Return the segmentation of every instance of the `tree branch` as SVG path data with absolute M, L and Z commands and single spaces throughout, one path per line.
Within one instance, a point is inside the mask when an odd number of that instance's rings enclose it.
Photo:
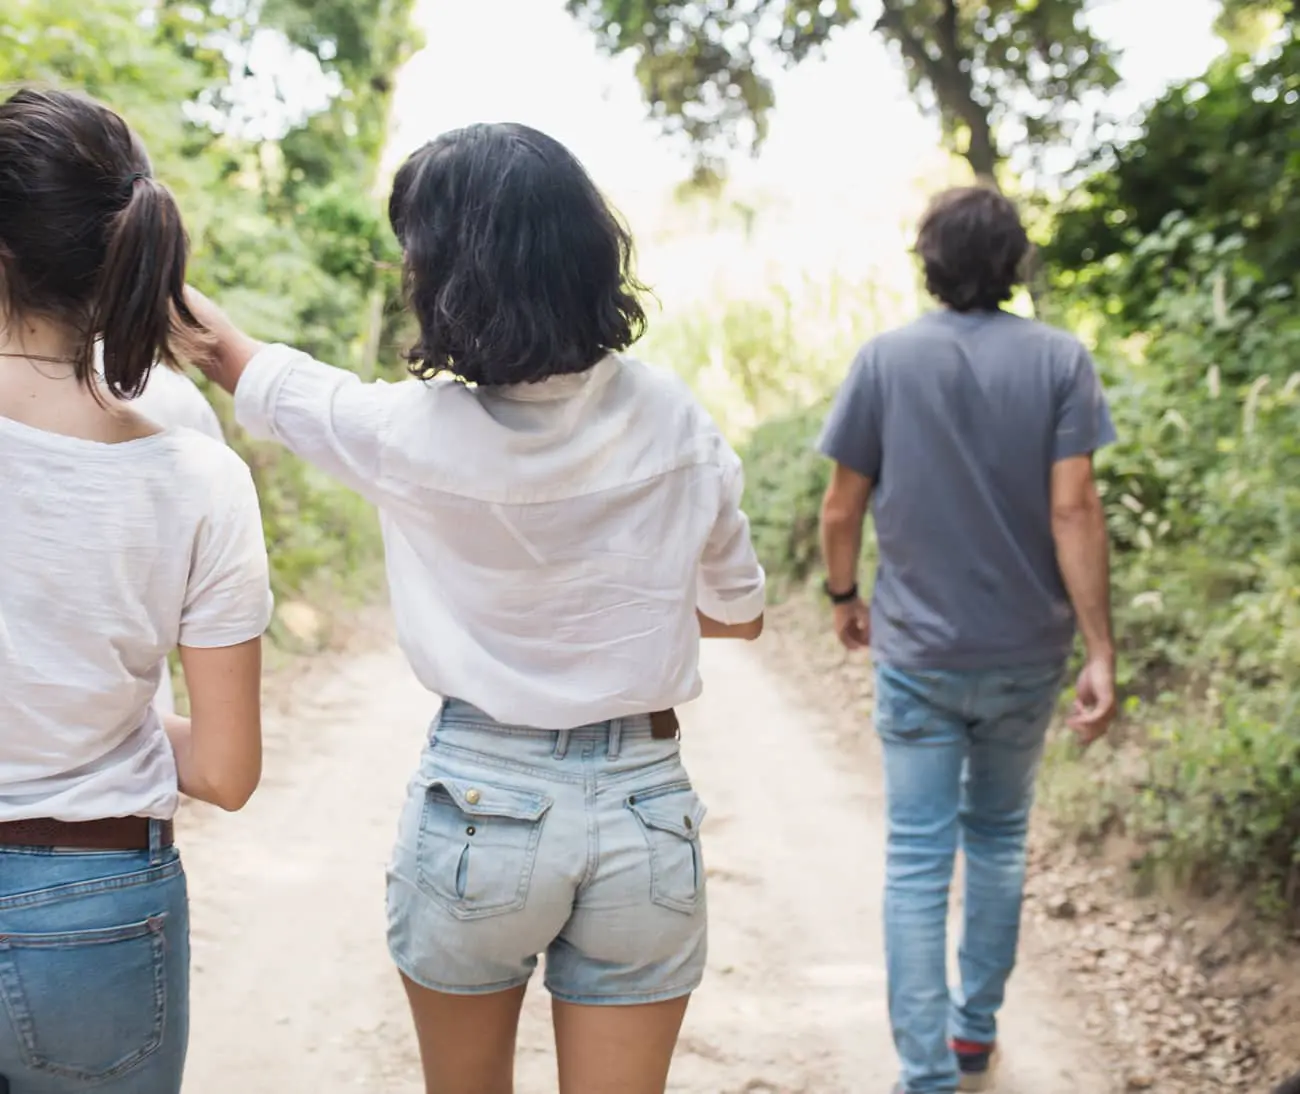
M 882 11 L 875 28 L 897 41 L 906 59 L 919 69 L 932 88 L 942 111 L 964 123 L 969 131 L 969 143 L 965 156 L 978 178 L 996 185 L 995 171 L 999 157 L 994 143 L 987 110 L 975 101 L 973 82 L 969 71 L 962 68 L 963 54 L 960 43 L 958 19 L 959 13 L 958 0 L 946 0 L 938 25 L 939 59 L 932 57 L 921 40 L 912 32 L 903 14 L 891 0 L 882 0 Z
M 958 35 L 958 25 L 959 15 L 958 0 L 945 0 L 945 8 L 938 24 L 940 38 L 941 50 L 951 57 L 960 59 L 960 49 Z

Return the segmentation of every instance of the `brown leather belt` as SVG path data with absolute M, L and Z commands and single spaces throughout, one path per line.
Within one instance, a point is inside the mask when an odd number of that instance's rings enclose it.
M 104 851 L 149 850 L 150 819 L 142 817 L 121 817 L 82 822 L 67 822 L 44 818 L 6 822 L 0 822 L 0 847 L 51 848 Z M 171 820 L 162 824 L 161 847 L 171 847 L 174 841 L 174 829 Z
M 680 737 L 680 728 L 678 719 L 673 709 L 650 713 L 651 732 L 652 738 L 657 740 L 674 739 Z

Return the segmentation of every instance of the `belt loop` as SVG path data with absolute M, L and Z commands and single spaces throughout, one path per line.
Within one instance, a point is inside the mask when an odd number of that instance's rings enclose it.
M 149 819 L 149 856 L 151 865 L 158 865 L 162 862 L 163 822 L 157 819 Z
M 608 724 L 607 753 L 607 759 L 614 760 L 619 758 L 622 740 L 623 718 L 614 718 Z
M 563 759 L 566 757 L 570 741 L 571 730 L 559 730 L 556 735 L 556 742 L 553 757 L 557 759 Z

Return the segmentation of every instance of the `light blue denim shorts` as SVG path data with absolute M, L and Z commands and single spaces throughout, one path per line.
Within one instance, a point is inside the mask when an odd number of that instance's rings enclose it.
M 189 931 L 185 876 L 176 850 L 89 853 L 7 848 L 0 850 L 0 1089 L 17 1094 L 65 1094 L 93 1090 L 98 1094 L 178 1094 L 188 1041 Z
M 389 947 L 397 966 L 412 982 L 449 994 L 485 994 L 525 985 L 545 953 L 545 985 L 557 1000 L 584 1005 L 634 1005 L 688 996 L 701 982 L 706 959 L 706 888 L 699 829 L 706 812 L 683 769 L 677 740 L 653 740 L 648 717 L 627 718 L 560 732 L 499 725 L 475 707 L 450 699 L 437 719 L 403 811 L 388 883 Z

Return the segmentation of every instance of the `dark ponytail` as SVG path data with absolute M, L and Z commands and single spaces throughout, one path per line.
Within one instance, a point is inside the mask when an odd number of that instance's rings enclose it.
M 188 244 L 178 207 L 169 191 L 151 176 L 149 160 L 137 137 L 118 114 L 87 98 L 67 92 L 24 89 L 0 104 L 0 296 L 10 322 L 29 314 L 66 323 L 81 345 L 74 364 L 77 378 L 97 393 L 95 348 L 102 338 L 104 381 L 110 394 L 128 398 L 140 394 L 156 361 L 172 364 L 204 354 L 208 336 L 184 301 Z
M 118 397 L 131 398 L 141 393 L 156 360 L 178 365 L 180 357 L 194 357 L 204 332 L 184 301 L 188 242 L 179 211 L 169 190 L 146 174 L 135 174 L 124 182 L 130 193 L 126 205 L 108 224 L 106 253 L 95 295 L 94 310 L 88 328 L 91 354 L 96 334 L 102 339 L 104 380 L 109 390 Z

